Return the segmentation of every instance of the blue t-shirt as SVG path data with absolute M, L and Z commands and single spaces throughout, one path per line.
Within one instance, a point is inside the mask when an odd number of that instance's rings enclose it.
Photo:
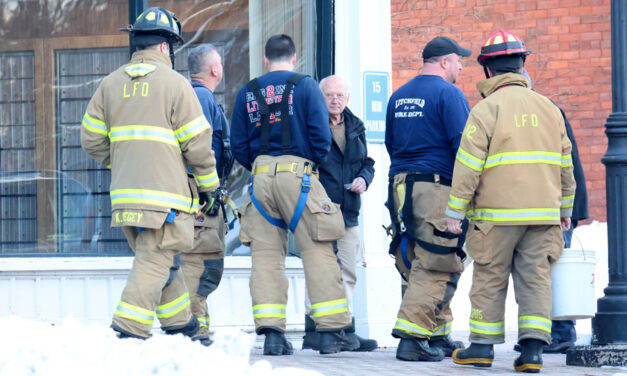
M 402 172 L 417 172 L 427 174 L 438 174 L 452 180 L 455 157 L 470 110 L 467 100 L 459 88 L 438 76 L 430 75 L 419 75 L 395 91 L 389 100 L 386 119 L 385 142 L 391 161 L 389 173 L 390 177 Z
M 332 138 L 329 126 L 328 112 L 324 99 L 316 81 L 309 77 L 305 77 L 294 88 L 290 106 L 291 154 L 308 159 L 317 164 L 325 160 L 330 148 Z M 244 85 L 237 95 L 231 122 L 231 145 L 235 158 L 241 165 L 250 170 L 254 160 L 260 153 L 261 116 L 256 96 Z M 290 71 L 273 71 L 258 78 L 259 86 L 268 104 L 280 102 L 288 78 L 294 73 Z M 275 122 L 271 121 L 268 154 L 274 156 L 283 155 L 281 137 L 281 122 Z M 280 110 L 272 116 L 281 117 Z
M 222 111 L 215 97 L 211 91 L 200 82 L 192 80 L 192 85 L 200 103 L 205 117 L 210 124 L 213 132 L 212 141 L 212 148 L 214 152 L 216 161 L 216 166 L 220 166 L 222 154 L 223 127 L 222 123 L 223 119 Z

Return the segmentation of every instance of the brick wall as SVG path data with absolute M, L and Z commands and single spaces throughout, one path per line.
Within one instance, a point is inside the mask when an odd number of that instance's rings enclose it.
M 606 221 L 605 195 L 605 170 L 601 160 L 607 148 L 607 139 L 604 133 L 605 122 L 611 111 L 611 67 L 610 0 L 391 0 L 392 22 L 392 44 L 393 88 L 397 88 L 420 72 L 422 65 L 421 53 L 424 46 L 430 39 L 438 35 L 444 35 L 456 39 L 462 46 L 473 49 L 473 54 L 463 61 L 464 66 L 457 83 L 466 95 L 472 108 L 481 98 L 475 87 L 476 82 L 485 78 L 482 68 L 475 62 L 482 43 L 492 31 L 502 28 L 516 33 L 533 52 L 527 60 L 526 67 L 532 79 L 535 90 L 556 102 L 565 112 L 573 127 L 586 177 L 591 218 L 602 221 Z

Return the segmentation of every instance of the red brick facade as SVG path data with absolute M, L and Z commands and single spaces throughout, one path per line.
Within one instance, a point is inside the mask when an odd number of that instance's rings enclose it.
M 481 44 L 492 31 L 502 28 L 516 33 L 533 52 L 527 60 L 526 65 L 536 90 L 552 99 L 564 110 L 574 130 L 587 182 L 591 218 L 602 221 L 606 221 L 605 192 L 605 170 L 601 160 L 607 148 L 604 124 L 612 109 L 611 96 L 611 63 L 610 0 L 391 0 L 392 30 L 392 54 L 393 88 L 397 88 L 420 72 L 422 64 L 421 52 L 425 44 L 434 36 L 445 35 L 454 38 L 463 46 L 473 49 L 473 55 L 463 61 L 465 66 L 458 79 L 458 84 L 467 97 L 472 108 L 481 98 L 475 87 L 476 82 L 485 78 L 482 70 L 476 61 Z

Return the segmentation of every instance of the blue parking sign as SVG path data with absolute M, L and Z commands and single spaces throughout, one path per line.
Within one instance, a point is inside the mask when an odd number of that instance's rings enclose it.
M 366 130 L 366 137 L 368 142 L 383 142 L 385 135 L 385 125 L 387 105 L 389 97 L 389 85 L 390 81 L 388 72 L 365 71 L 363 76 L 364 100 L 363 106 L 364 122 Z

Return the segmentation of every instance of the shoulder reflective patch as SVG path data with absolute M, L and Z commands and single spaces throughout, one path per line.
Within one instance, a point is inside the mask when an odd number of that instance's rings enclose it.
M 133 64 L 129 65 L 125 68 L 125 72 L 132 78 L 138 77 L 142 77 L 152 72 L 156 69 L 156 65 L 143 63 L 139 63 L 137 64 Z

